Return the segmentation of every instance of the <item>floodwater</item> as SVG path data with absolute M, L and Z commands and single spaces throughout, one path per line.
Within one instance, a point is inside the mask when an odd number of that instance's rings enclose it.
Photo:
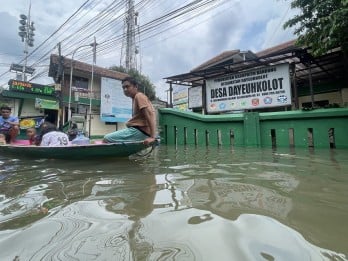
M 150 156 L 117 159 L 70 161 L 66 160 L 34 160 L 0 157 L 0 260 L 180 260 L 216 260 L 220 261 L 243 260 L 348 260 L 348 150 L 330 150 L 286 149 L 278 150 L 254 148 L 233 148 L 179 147 L 160 145 Z

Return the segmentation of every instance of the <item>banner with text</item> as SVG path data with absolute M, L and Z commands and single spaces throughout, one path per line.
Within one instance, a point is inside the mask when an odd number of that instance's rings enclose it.
M 195 86 L 197 87 L 192 87 L 188 89 L 188 107 L 191 108 L 199 108 L 203 106 L 203 96 L 202 86 Z
M 125 122 L 132 117 L 132 99 L 124 95 L 121 81 L 109 78 L 102 77 L 101 82 L 101 105 L 100 110 L 101 114 L 100 116 L 102 121 L 107 122 Z
M 53 100 L 42 99 L 40 98 L 35 98 L 35 108 L 38 109 L 46 109 L 59 110 L 59 101 Z
M 176 109 L 183 111 L 187 111 L 188 109 L 188 103 L 187 105 L 188 99 L 188 88 L 185 86 L 174 86 L 173 89 L 173 108 Z
M 291 93 L 289 71 L 289 64 L 281 64 L 243 72 L 221 76 L 221 77 L 207 80 L 206 85 L 207 97 L 206 97 L 208 113 L 214 113 L 226 111 L 250 109 L 256 109 L 270 107 L 274 107 L 291 105 Z

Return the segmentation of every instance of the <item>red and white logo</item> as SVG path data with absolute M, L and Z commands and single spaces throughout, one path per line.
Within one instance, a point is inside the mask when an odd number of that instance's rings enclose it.
M 252 98 L 252 106 L 258 106 L 259 104 L 259 99 L 258 98 L 254 98 L 253 100 Z

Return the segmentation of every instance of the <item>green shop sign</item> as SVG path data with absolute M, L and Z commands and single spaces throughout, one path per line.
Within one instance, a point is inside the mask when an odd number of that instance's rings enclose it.
M 21 81 L 15 80 L 10 80 L 9 83 L 9 90 L 12 91 L 16 91 L 30 93 L 44 95 L 55 95 L 55 87 L 53 86 L 44 85 L 36 84 L 28 82 Z
M 58 110 L 59 108 L 59 102 L 57 101 L 52 100 L 48 100 L 37 98 L 35 100 L 35 108 L 38 109 L 47 109 Z

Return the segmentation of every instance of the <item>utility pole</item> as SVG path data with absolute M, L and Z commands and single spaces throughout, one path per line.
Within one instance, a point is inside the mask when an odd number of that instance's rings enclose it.
M 27 63 L 28 51 L 28 47 L 33 47 L 33 45 L 34 37 L 33 39 L 35 27 L 34 26 L 34 22 L 31 21 L 30 13 L 31 11 L 31 0 L 29 6 L 28 17 L 23 14 L 20 15 L 21 20 L 20 21 L 21 26 L 19 27 L 20 33 L 19 31 L 19 35 L 22 39 L 22 42 L 24 42 L 24 53 L 25 55 L 24 60 L 24 64 L 22 72 L 22 80 L 26 82 L 26 71 Z
M 125 67 L 128 72 L 131 69 L 137 69 L 136 56 L 139 52 L 138 48 L 136 46 L 136 42 L 135 38 L 137 22 L 138 14 L 134 9 L 134 0 L 128 0 L 127 5 L 127 10 L 124 25 L 124 34 L 125 36 L 122 43 L 121 56 L 121 66 Z
M 20 17 L 19 23 L 20 23 L 18 35 L 19 35 L 24 43 L 24 65 L 18 64 L 11 64 L 10 71 L 15 71 L 17 74 L 17 80 L 19 80 L 19 76 L 21 76 L 21 81 L 26 81 L 26 74 L 30 74 L 31 75 L 34 73 L 35 69 L 27 65 L 28 52 L 28 48 L 34 46 L 34 32 L 35 30 L 34 23 L 31 19 L 30 15 L 31 9 L 31 2 L 30 0 L 28 15 L 21 14 Z M 19 73 L 20 71 L 21 75 Z
M 96 63 L 96 48 L 97 44 L 96 42 L 96 38 L 94 35 L 94 41 L 92 45 L 93 49 L 92 48 L 93 54 L 92 71 L 91 78 L 91 82 L 89 94 L 89 118 L 88 120 L 89 130 L 88 132 L 90 138 L 91 136 L 92 116 L 92 98 L 94 98 L 93 86 L 94 78 L 94 67 Z

